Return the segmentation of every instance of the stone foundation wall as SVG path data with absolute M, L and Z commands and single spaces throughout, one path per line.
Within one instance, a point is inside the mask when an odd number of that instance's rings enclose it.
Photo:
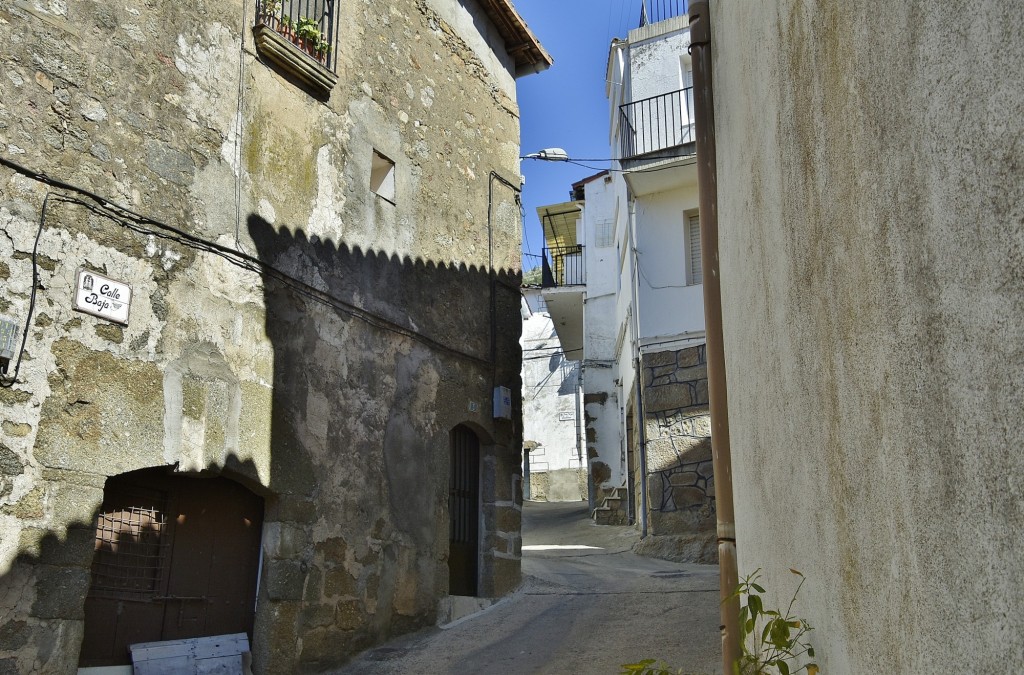
M 707 386 L 706 348 L 702 345 L 678 350 L 643 354 L 642 360 L 645 446 L 647 457 L 648 524 L 650 533 L 656 537 L 669 536 L 680 538 L 678 550 L 703 551 L 706 538 L 714 539 L 716 523 Z
M 536 472 L 530 472 L 531 500 L 538 501 L 575 501 L 587 499 L 587 488 L 588 474 L 585 469 L 560 469 L 552 471 Z

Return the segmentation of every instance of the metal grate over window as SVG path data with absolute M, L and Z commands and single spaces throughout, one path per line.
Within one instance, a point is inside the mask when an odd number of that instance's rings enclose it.
M 95 550 L 91 572 L 90 596 L 126 600 L 147 600 L 158 594 L 167 562 L 170 539 L 167 530 L 166 507 L 167 495 L 158 491 L 147 491 L 134 494 L 119 493 L 116 504 L 105 502 L 96 520 Z

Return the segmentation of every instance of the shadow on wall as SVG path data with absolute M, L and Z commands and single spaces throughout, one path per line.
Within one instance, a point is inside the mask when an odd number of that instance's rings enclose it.
M 204 477 L 226 476 L 264 499 L 262 561 L 252 644 L 256 667 L 264 672 L 316 671 L 340 665 L 358 651 L 398 634 L 434 623 L 438 598 L 447 591 L 447 501 L 450 430 L 462 421 L 490 426 L 490 394 L 495 381 L 519 393 L 519 272 L 429 262 L 352 249 L 271 225 L 253 214 L 247 224 L 260 261 L 286 273 L 264 275 L 265 327 L 274 354 L 271 409 L 242 406 L 240 425 L 252 425 L 269 415 L 270 485 L 260 485 L 267 469 L 235 455 L 194 465 Z M 70 475 L 62 475 L 39 487 L 42 496 L 4 507 L 4 513 L 27 523 L 46 519 L 46 490 L 66 491 L 77 516 L 64 515 L 65 531 L 25 528 L 16 561 L 0 578 L 0 672 L 73 671 L 86 626 L 85 609 L 96 548 L 96 521 L 104 495 L 102 474 L 87 474 L 87 485 L 72 484 Z M 521 430 L 509 428 L 498 445 L 518 449 Z M 517 471 L 518 457 L 499 457 L 499 471 Z M 481 404 L 475 414 L 465 405 L 471 396 Z M 52 405 L 63 410 L 63 403 L 54 391 Z M 515 496 L 499 494 L 497 499 L 512 502 Z M 150 420 L 163 431 L 163 419 Z
M 379 317 L 393 325 L 377 324 L 379 328 L 400 335 L 394 328 L 399 328 L 415 341 L 485 362 L 490 359 L 490 314 L 487 270 L 475 266 L 453 265 L 363 250 L 316 237 L 308 238 L 303 230 L 277 229 L 259 216 L 251 215 L 248 220 L 248 228 L 262 261 L 310 284 L 304 288 L 291 287 L 292 295 L 303 300 L 305 310 L 318 304 L 325 309 L 329 308 L 342 320 L 371 316 Z M 497 316 L 519 317 L 519 276 L 515 270 L 495 270 Z M 286 325 L 295 312 L 296 301 L 283 299 L 284 283 L 267 283 L 268 329 Z M 498 332 L 499 354 L 507 354 L 512 337 Z M 508 309 L 509 300 L 515 300 L 516 311 L 512 314 Z M 275 310 L 281 314 L 276 322 L 270 315 Z M 272 340 L 283 335 L 270 335 Z
M 450 430 L 462 423 L 491 429 L 490 396 L 496 382 L 520 392 L 520 296 L 518 271 L 449 264 L 368 251 L 273 224 L 251 214 L 246 225 L 261 262 L 288 275 L 265 279 L 266 330 L 274 351 L 272 435 L 275 457 L 283 451 L 311 467 L 311 477 L 274 475 L 277 489 L 291 492 L 313 483 L 312 528 L 306 532 L 312 553 L 306 567 L 296 568 L 296 560 L 278 560 L 280 578 L 304 575 L 307 583 L 282 590 L 267 603 L 266 625 L 270 625 L 270 612 L 299 615 L 291 635 L 277 627 L 265 635 L 267 672 L 326 670 L 340 666 L 356 652 L 435 622 L 438 599 L 448 591 Z M 509 438 L 496 438 L 498 447 L 519 448 L 516 429 Z M 500 471 L 519 470 L 517 456 L 506 460 Z M 483 502 L 494 502 L 493 486 L 484 485 Z M 303 647 L 297 657 L 288 653 L 299 642 Z
M 53 482 L 8 509 L 11 514 L 29 521 L 45 518 L 48 500 L 80 515 L 69 520 L 61 532 L 31 528 L 23 529 L 18 547 L 22 550 L 0 580 L 0 673 L 47 672 L 73 672 L 83 658 L 83 665 L 130 663 L 127 644 L 160 638 L 163 623 L 182 634 L 165 638 L 185 637 L 190 631 L 204 633 L 247 632 L 252 640 L 252 602 L 256 592 L 261 529 L 265 515 L 276 513 L 277 501 L 255 481 L 257 467 L 230 454 L 222 466 L 211 466 L 199 473 L 175 473 L 173 465 L 120 474 L 92 486 Z M 196 547 L 194 538 L 210 536 L 201 523 L 206 505 L 186 492 L 172 495 L 166 488 L 177 483 L 207 485 L 220 496 L 217 515 L 232 522 L 234 529 L 248 529 L 248 547 L 222 555 L 219 580 L 192 571 L 218 569 L 205 559 L 222 553 L 236 534 L 221 526 L 216 533 L 218 547 Z M 215 601 L 175 605 L 169 597 L 194 594 L 198 584 L 205 588 L 201 593 L 221 596 Z M 171 549 L 175 538 L 185 548 L 204 556 L 204 564 L 171 565 L 183 548 Z M 233 519 L 236 495 L 248 495 L 248 517 Z M 235 607 L 227 616 L 222 610 L 225 606 Z

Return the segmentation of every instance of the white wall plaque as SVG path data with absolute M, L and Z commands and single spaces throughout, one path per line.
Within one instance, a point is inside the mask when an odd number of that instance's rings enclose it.
M 512 413 L 511 390 L 503 386 L 499 386 L 494 388 L 493 403 L 493 417 L 496 419 L 512 419 Z
M 74 309 L 117 323 L 128 325 L 129 313 L 132 291 L 131 286 L 123 282 L 117 281 L 83 268 L 79 268 L 76 277 L 76 289 L 74 303 Z
M 571 421 L 575 419 L 575 413 L 571 412 L 560 412 L 558 417 L 559 421 Z

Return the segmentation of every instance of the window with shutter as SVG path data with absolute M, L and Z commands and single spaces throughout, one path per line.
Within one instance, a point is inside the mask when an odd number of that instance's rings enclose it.
M 699 216 L 695 214 L 688 217 L 688 248 L 687 271 L 687 283 L 690 285 L 702 284 L 702 271 L 701 246 Z
M 610 219 L 603 219 L 596 223 L 596 230 L 595 243 L 596 247 L 600 248 L 611 247 L 614 243 L 614 221 Z

